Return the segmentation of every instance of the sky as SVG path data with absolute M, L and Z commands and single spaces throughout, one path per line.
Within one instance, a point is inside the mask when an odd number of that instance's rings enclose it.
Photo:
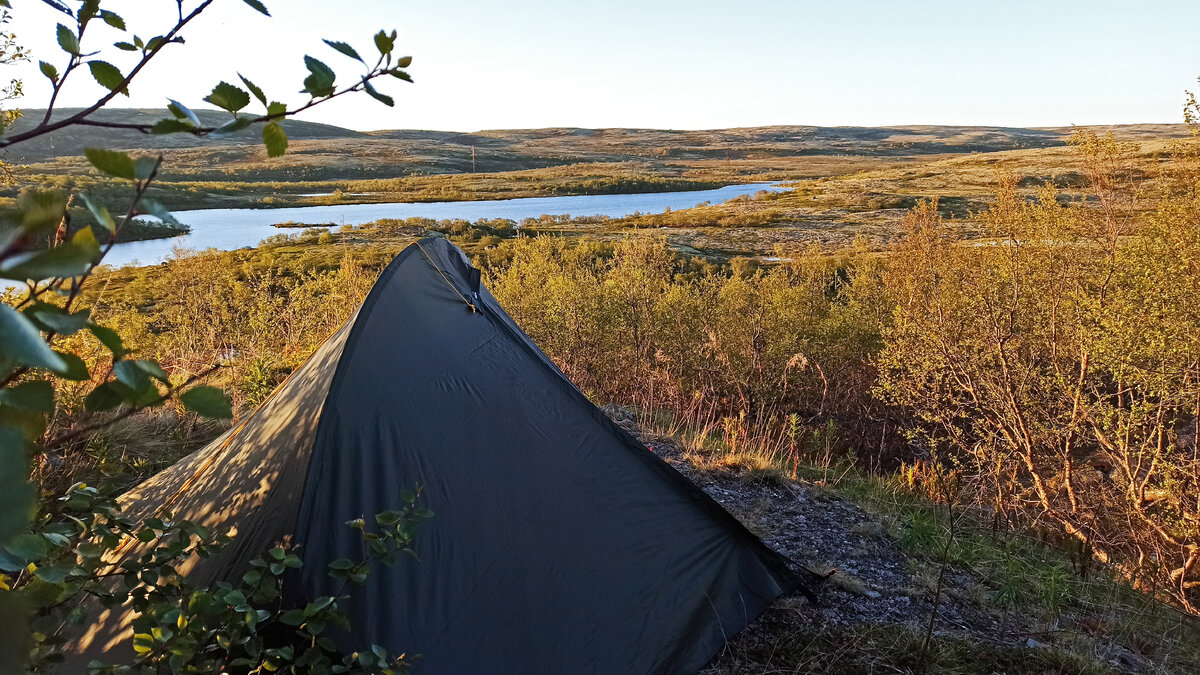
M 619 0 L 429 0 L 264 0 L 274 17 L 263 17 L 239 0 L 218 0 L 184 32 L 188 42 L 163 52 L 115 105 L 164 108 L 168 96 L 196 108 L 215 83 L 243 73 L 275 98 L 300 105 L 305 53 L 320 58 L 349 80 L 359 65 L 322 44 L 322 38 L 349 42 L 365 55 L 373 50 L 371 35 L 381 28 L 398 30 L 397 52 L 412 56 L 413 85 L 390 79 L 379 87 L 397 99 L 392 109 L 361 95 L 317 106 L 301 118 L 363 130 L 409 128 L 465 131 L 556 126 L 697 129 L 786 124 L 884 126 L 918 124 L 1047 126 L 1181 122 L 1184 90 L 1200 88 L 1200 16 L 1183 0 L 1108 1 L 1014 0 L 801 1 Z M 64 18 L 37 0 L 14 0 L 12 30 L 35 57 L 62 66 L 66 61 L 54 38 L 54 25 Z M 145 38 L 162 32 L 174 13 L 175 0 L 112 0 L 103 4 L 122 14 L 132 30 Z M 24 79 L 26 107 L 43 107 L 51 90 L 35 64 L 5 67 L 0 76 Z M 123 37 L 113 29 L 88 27 L 83 49 L 97 49 L 125 72 L 131 57 L 109 46 Z M 69 107 L 90 104 L 103 92 L 85 69 L 69 81 L 58 102 Z

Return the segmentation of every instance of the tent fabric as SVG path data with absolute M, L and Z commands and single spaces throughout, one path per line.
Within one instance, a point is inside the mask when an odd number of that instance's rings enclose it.
M 400 492 L 420 487 L 420 504 L 436 514 L 415 533 L 417 560 L 373 569 L 364 587 L 353 587 L 345 604 L 354 632 L 333 636 L 341 649 L 354 650 L 375 642 L 395 653 L 417 655 L 417 672 L 693 673 L 777 597 L 799 586 L 787 564 L 707 495 L 617 425 L 586 399 L 503 311 L 486 288 L 475 289 L 472 269 L 463 253 L 445 239 L 425 239 L 405 249 L 385 270 L 357 314 L 244 425 L 130 493 L 131 508 L 147 514 L 174 496 L 178 515 L 213 525 L 234 524 L 239 530 L 237 549 L 198 564 L 191 574 L 201 579 L 237 578 L 248 558 L 289 537 L 298 545 L 305 564 L 294 587 L 295 600 L 338 592 L 342 584 L 324 574 L 329 560 L 362 556 L 361 539 L 345 522 L 402 506 Z
M 231 544 L 189 576 L 198 583 L 239 577 L 248 567 L 249 561 L 294 532 L 296 518 L 323 403 L 350 329 L 356 320 L 352 317 L 286 380 L 245 422 L 166 470 L 149 479 L 122 497 L 123 510 L 131 518 L 148 518 L 167 507 L 176 518 L 234 534 Z
M 230 545 L 210 559 L 190 558 L 180 568 L 195 583 L 205 585 L 217 580 L 236 580 L 248 569 L 249 561 L 292 535 L 319 415 L 346 338 L 355 320 L 353 316 L 290 376 L 250 417 L 205 446 L 132 489 L 118 500 L 124 516 L 140 521 L 170 511 L 173 517 L 236 535 Z M 93 608 L 96 618 L 70 652 L 87 657 L 78 659 L 79 672 L 90 658 L 99 658 L 132 636 L 130 611 L 119 608 L 103 610 Z M 128 557 L 140 556 L 148 545 L 137 545 L 124 554 Z

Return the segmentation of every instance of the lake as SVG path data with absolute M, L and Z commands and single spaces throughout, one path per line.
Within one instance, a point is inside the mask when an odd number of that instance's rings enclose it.
M 690 208 L 707 201 L 715 203 L 764 190 L 775 192 L 784 190 L 773 183 L 736 184 L 711 190 L 651 193 L 570 196 L 477 201 L 353 204 L 265 209 L 207 209 L 175 212 L 176 219 L 192 228 L 189 234 L 165 239 L 120 243 L 113 247 L 104 262 L 114 266 L 155 264 L 171 258 L 173 248 L 230 250 L 255 246 L 265 238 L 282 233 L 297 233 L 295 229 L 274 228 L 273 224 L 289 221 L 304 223 L 335 223 L 339 225 L 359 225 L 385 218 L 421 217 L 435 219 L 462 219 L 473 221 L 483 218 L 505 218 L 517 221 L 546 214 L 557 215 L 622 217 L 636 212 L 651 213 Z

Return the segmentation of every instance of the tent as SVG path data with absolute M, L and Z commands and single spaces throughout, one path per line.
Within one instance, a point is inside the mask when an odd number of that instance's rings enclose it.
M 128 514 L 147 518 L 168 507 L 178 518 L 237 531 L 232 545 L 215 558 L 193 561 L 185 571 L 199 583 L 240 577 L 249 560 L 282 540 L 298 543 L 305 564 L 294 588 L 307 597 L 336 593 L 338 582 L 325 575 L 327 561 L 360 555 L 359 536 L 345 522 L 400 506 L 399 492 L 421 486 L 420 504 L 436 512 L 415 534 L 418 560 L 376 569 L 345 605 L 354 633 L 335 638 L 348 651 L 377 643 L 396 653 L 418 654 L 417 673 L 518 672 L 694 672 L 777 597 L 799 587 L 784 561 L 707 495 L 617 425 L 585 398 L 499 307 L 461 251 L 444 239 L 425 239 L 406 248 L 390 263 L 357 313 L 249 417 L 214 442 L 134 489 L 124 499 Z M 104 616 L 78 646 L 92 657 L 113 647 L 124 617 Z

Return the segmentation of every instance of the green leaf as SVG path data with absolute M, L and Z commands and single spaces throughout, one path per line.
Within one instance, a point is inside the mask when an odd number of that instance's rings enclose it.
M 22 217 L 22 228 L 28 231 L 35 231 L 57 227 L 61 222 L 66 210 L 66 198 L 62 193 L 54 191 L 30 190 L 22 192 L 19 196 L 17 205 Z
M 267 107 L 268 115 L 272 118 L 279 118 L 285 115 L 287 111 L 287 108 L 285 104 L 278 102 L 272 102 Z
M 85 397 L 85 408 L 90 412 L 99 412 L 113 409 L 124 403 L 128 399 L 132 398 L 135 393 L 122 383 L 115 381 L 109 381 L 98 386 Z
M 57 24 L 57 38 L 59 46 L 66 52 L 74 56 L 78 56 L 80 52 L 78 38 L 74 32 L 62 24 Z
M 140 207 L 142 212 L 156 217 L 163 222 L 174 225 L 179 225 L 181 224 L 171 213 L 166 207 L 156 200 L 150 199 L 143 199 L 140 203 Z
M 53 370 L 65 369 L 67 365 L 45 342 L 37 328 L 30 320 L 7 304 L 0 303 L 0 343 L 4 348 L 3 357 L 28 366 Z
M 220 138 L 227 137 L 244 129 L 250 126 L 253 122 L 250 117 L 237 117 L 215 129 L 209 133 L 209 138 Z
M 123 357 L 126 353 L 120 336 L 112 329 L 94 323 L 88 325 L 88 328 L 99 341 L 113 354 L 114 358 L 119 359 Z
M 164 404 L 166 401 L 161 392 L 155 387 L 149 387 L 135 393 L 128 401 L 131 405 L 142 407 L 156 407 Z
M 235 113 L 250 103 L 250 96 L 247 92 L 236 86 L 223 81 L 222 80 L 204 100 L 231 113 Z
M 304 91 L 315 97 L 321 97 L 328 96 L 334 93 L 335 73 L 321 61 L 310 56 L 304 56 L 304 62 L 310 73 L 304 81 Z
M 287 625 L 296 626 L 302 624 L 306 618 L 303 611 L 299 609 L 291 609 L 293 610 L 288 610 L 281 614 L 279 618 L 281 622 Z
M 194 126 L 201 126 L 201 122 L 196 114 L 186 106 L 173 99 L 168 99 L 169 103 L 168 110 L 177 118 L 188 120 Z
M 412 56 L 406 56 L 405 57 L 401 57 L 396 60 L 396 68 L 407 68 L 411 65 L 412 61 Z
M 266 7 L 263 3 L 258 0 L 244 0 L 245 3 L 269 18 L 270 14 Z
M 85 25 L 98 14 L 99 8 L 100 0 L 83 0 L 82 4 L 76 14 L 76 18 L 79 23 Z
M 239 73 L 238 76 L 247 87 L 257 100 L 258 100 L 265 106 L 269 105 L 264 93 L 258 86 Z
M 202 416 L 212 418 L 227 419 L 232 417 L 232 405 L 230 399 L 219 389 L 207 386 L 198 386 L 188 390 L 180 396 L 181 403 L 188 409 Z
M 392 97 L 379 92 L 368 82 L 364 82 L 363 84 L 366 92 L 372 97 L 390 107 L 394 107 L 394 101 Z
M 152 134 L 160 135 L 184 132 L 189 132 L 195 127 L 187 121 L 179 119 L 163 119 L 156 122 L 151 129 Z
M 348 44 L 344 42 L 336 41 L 322 40 L 328 45 L 337 51 L 360 62 L 365 63 L 359 54 Z
M 129 180 L 135 180 L 136 176 L 135 161 L 125 152 L 96 148 L 85 148 L 84 153 L 92 166 L 104 173 Z
M 394 525 L 402 520 L 402 513 L 392 510 L 376 513 L 375 519 L 378 524 L 385 527 L 389 527 Z
M 137 51 L 139 48 L 129 42 L 122 41 L 114 43 L 114 47 L 124 51 Z
M 9 427 L 0 428 L 0 543 L 6 542 L 12 537 L 26 528 L 36 506 L 34 499 L 35 493 L 33 486 L 28 483 L 29 456 L 24 435 L 19 430 Z
M 145 180 L 149 179 L 158 165 L 157 157 L 140 157 L 135 160 L 135 176 L 137 180 Z
M 52 413 L 54 409 L 54 389 L 50 382 L 43 380 L 25 381 L 9 388 L 0 389 L 0 404 L 6 405 L 25 410 L 46 413 Z
M 58 375 L 64 379 L 72 381 L 84 381 L 89 380 L 91 376 L 85 363 L 80 357 L 72 353 L 55 351 L 67 364 L 65 369 L 53 371 Z
M 44 249 L 11 257 L 0 264 L 0 277 L 19 281 L 47 279 L 57 277 L 72 277 L 82 274 L 93 263 L 93 253 L 90 249 L 71 243 L 48 249 Z
M 105 228 L 112 234 L 116 232 L 116 225 L 114 220 L 105 206 L 96 204 L 84 194 L 80 192 L 79 196 L 97 223 Z
M 286 133 L 278 123 L 274 122 L 270 122 L 263 127 L 262 134 L 263 142 L 267 149 L 269 157 L 278 157 L 284 155 L 288 146 L 288 139 Z
M 111 11 L 107 10 L 100 10 L 100 17 L 109 25 L 122 31 L 126 30 L 126 25 L 122 17 Z
M 126 96 L 130 95 L 124 81 L 124 75 L 114 66 L 104 61 L 96 60 L 87 62 L 92 75 L 100 85 L 112 91 L 118 91 Z
M 67 336 L 72 335 L 87 325 L 91 310 L 85 309 L 75 313 L 67 313 L 61 308 L 57 306 L 43 303 L 39 303 L 25 310 L 25 314 L 43 329 L 52 330 L 61 335 Z
M 49 554 L 50 547 L 47 541 L 38 534 L 27 533 L 15 536 L 3 549 L 7 553 L 27 563 L 34 562 Z
M 39 68 L 42 74 L 53 82 L 57 82 L 58 74 L 56 67 L 53 65 L 44 61 L 39 61 Z
M 403 70 L 397 68 L 390 71 L 389 72 L 392 76 L 407 82 L 413 82 L 413 79 Z
M 146 360 L 138 360 L 133 362 L 137 367 L 141 369 L 149 375 L 165 384 L 169 384 L 169 377 L 167 372 L 158 364 L 152 361 Z
M 72 237 L 72 245 L 79 248 L 87 253 L 90 262 L 94 264 L 99 260 L 101 253 L 99 243 L 91 226 L 86 226 L 77 231 Z
M 0 250 L 7 250 L 20 238 L 23 233 L 21 227 L 6 227 L 0 224 Z
M 393 31 L 390 35 L 381 29 L 374 37 L 374 41 L 377 48 L 382 55 L 390 54 L 394 47 L 394 43 L 396 38 L 396 31 Z
M 40 580 L 53 584 L 59 583 L 65 580 L 76 566 L 67 562 L 62 562 L 51 565 L 47 565 L 37 566 L 35 573 Z
M 150 378 L 146 371 L 139 367 L 132 361 L 119 361 L 113 366 L 113 371 L 119 382 L 123 383 L 135 392 L 142 392 L 152 387 Z
M 148 633 L 139 633 L 134 635 L 133 646 L 134 651 L 138 653 L 150 653 L 154 648 L 154 643 L 153 636 Z

